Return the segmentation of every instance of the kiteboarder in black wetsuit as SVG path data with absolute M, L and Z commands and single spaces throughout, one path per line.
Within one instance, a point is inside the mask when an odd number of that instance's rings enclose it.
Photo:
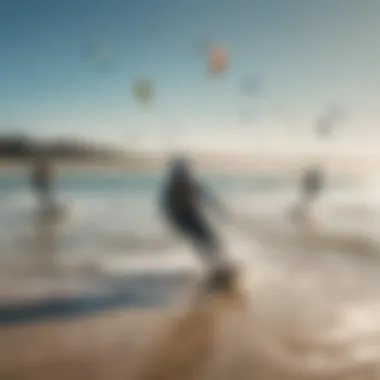
M 192 242 L 203 259 L 209 262 L 220 258 L 221 249 L 219 239 L 207 221 L 201 210 L 202 206 L 202 200 L 207 200 L 211 201 L 217 206 L 219 211 L 222 211 L 219 202 L 194 179 L 188 164 L 184 158 L 175 158 L 172 163 L 168 182 L 164 188 L 163 211 L 173 228 L 186 237 Z

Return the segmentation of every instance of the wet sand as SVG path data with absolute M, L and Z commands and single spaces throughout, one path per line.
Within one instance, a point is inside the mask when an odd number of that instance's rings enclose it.
M 12 379 L 48 380 L 53 379 L 110 379 L 133 378 L 132 374 L 136 369 L 143 348 L 153 340 L 167 317 L 167 313 L 150 311 L 145 312 L 136 310 L 116 313 L 111 313 L 93 317 L 86 317 L 70 321 L 26 325 L 0 329 L 0 378 L 5 380 Z
M 107 379 L 139 379 L 143 380 L 174 379 L 193 379 L 213 371 L 218 350 L 218 338 L 221 318 L 227 313 L 241 308 L 240 297 L 213 294 L 202 297 L 186 307 L 161 311 L 147 310 L 149 311 L 134 310 L 109 313 L 69 321 L 18 326 L 0 330 L 0 379 L 7 379 Z M 217 370 L 221 364 L 216 364 Z
M 339 353 L 345 349 L 337 345 L 322 345 L 303 340 L 297 331 L 275 331 L 279 336 L 286 337 L 283 346 L 289 354 L 295 358 L 291 364 L 282 357 L 267 349 L 270 335 L 262 329 L 259 320 L 249 312 L 245 297 L 242 293 L 225 291 L 205 295 L 185 307 L 156 311 L 133 310 L 102 314 L 69 321 L 19 326 L 0 330 L 0 378 L 6 380 L 14 379 L 27 380 L 95 379 L 104 380 L 132 379 L 141 380 L 207 379 L 214 380 L 253 379 L 296 380 L 300 379 L 359 380 L 380 378 L 379 365 L 375 362 L 360 363 L 352 362 L 334 369 L 325 369 L 316 362 L 312 365 L 302 355 L 323 350 L 326 355 L 339 357 Z

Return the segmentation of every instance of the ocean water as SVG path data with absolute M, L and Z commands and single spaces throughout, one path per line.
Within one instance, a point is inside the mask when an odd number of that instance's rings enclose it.
M 55 186 L 55 191 L 58 201 L 66 208 L 67 214 L 63 219 L 50 228 L 50 232 L 54 232 L 56 239 L 50 247 L 57 260 L 64 260 L 67 264 L 72 260 L 76 264 L 83 260 L 105 257 L 112 263 L 112 258 L 125 259 L 131 263 L 134 256 L 141 263 L 148 257 L 157 259 L 156 267 L 166 260 L 162 258 L 173 254 L 169 261 L 180 266 L 187 265 L 180 253 L 184 251 L 184 246 L 171 233 L 160 216 L 159 209 L 160 190 L 164 180 L 164 176 L 149 174 L 140 174 L 96 172 L 97 173 L 67 174 L 59 178 Z M 1 175 L 0 180 L 0 193 L 1 259 L 29 254 L 41 236 L 41 223 L 38 223 L 38 209 L 27 182 L 27 173 Z M 261 174 L 243 175 L 211 174 L 203 175 L 205 184 L 230 207 L 239 212 L 239 204 L 255 200 L 254 194 L 263 194 L 289 189 L 294 185 L 290 179 L 282 175 L 265 175 Z M 116 269 L 121 267 L 118 262 Z M 181 256 L 180 260 L 175 259 Z
M 66 215 L 55 223 L 43 224 L 38 219 L 38 206 L 28 185 L 28 172 L 3 173 L 0 178 L 0 300 L 11 301 L 50 294 L 65 294 L 80 289 L 94 289 L 94 281 L 99 282 L 99 278 L 111 279 L 139 274 L 144 275 L 166 276 L 198 272 L 201 264 L 188 245 L 169 230 L 159 211 L 159 201 L 165 174 L 135 174 L 120 172 L 102 172 L 66 173 L 58 176 L 55 186 L 56 199 L 66 209 Z M 253 173 L 248 175 L 205 173 L 201 177 L 206 186 L 224 201 L 226 207 L 238 210 L 239 206 L 255 198 L 252 194 L 261 194 L 278 189 L 290 189 L 294 185 L 291 179 L 281 174 L 266 175 Z
M 9 173 L 0 175 L 0 250 L 1 272 L 5 275 L 22 269 L 31 268 L 30 261 L 39 263 L 39 259 L 54 268 L 121 274 L 139 271 L 163 271 L 194 270 L 200 263 L 185 242 L 170 231 L 160 215 L 159 208 L 160 191 L 165 178 L 165 174 L 133 174 L 121 172 L 66 173 L 59 177 L 55 185 L 55 192 L 59 203 L 66 208 L 66 215 L 55 223 L 44 225 L 38 221 L 38 207 L 28 186 L 28 173 Z M 273 245 L 276 240 L 281 244 L 297 245 L 297 239 L 292 239 L 294 227 L 285 216 L 287 209 L 298 197 L 297 180 L 283 173 L 259 173 L 231 174 L 204 173 L 200 176 L 204 184 L 219 197 L 235 219 L 218 227 L 230 256 L 238 257 L 240 251 L 249 250 L 250 244 L 263 240 L 262 244 Z M 370 188 L 359 188 L 351 178 L 331 178 L 324 195 L 316 206 L 320 229 L 332 232 L 376 235 L 378 215 L 373 211 L 376 197 L 369 198 Z
M 302 350 L 302 361 L 311 368 L 328 368 L 332 371 L 345 365 L 380 360 L 380 245 L 379 241 L 380 213 L 379 187 L 375 182 L 364 184 L 350 177 L 331 177 L 325 190 L 313 209 L 313 229 L 304 229 L 289 221 L 288 210 L 298 197 L 297 179 L 284 173 L 264 173 L 227 174 L 207 173 L 201 175 L 202 180 L 225 204 L 233 216 L 233 220 L 215 223 L 216 227 L 225 244 L 225 255 L 241 266 L 242 283 L 252 301 L 252 309 L 263 339 L 255 339 L 268 347 L 269 352 L 288 365 L 295 365 L 301 357 L 299 352 L 289 356 L 289 349 L 283 348 L 280 331 L 297 334 L 299 341 L 315 342 L 312 355 Z M 56 193 L 60 203 L 66 207 L 67 213 L 61 220 L 47 226 L 38 221 L 35 201 L 27 185 L 27 173 L 2 174 L 0 178 L 0 298 L 1 304 L 24 303 L 31 299 L 87 292 L 106 292 L 116 285 L 125 292 L 114 296 L 115 304 L 128 304 L 133 298 L 126 295 L 127 289 L 151 305 L 170 295 L 170 299 L 188 289 L 191 276 L 202 271 L 202 266 L 192 250 L 180 237 L 173 235 L 160 217 L 158 200 L 165 175 L 121 173 L 117 172 L 63 174 L 56 183 Z M 0 306 L 2 321 L 16 319 L 17 312 L 6 313 Z M 65 306 L 48 306 L 61 313 Z M 41 309 L 32 312 L 41 317 Z M 210 219 L 218 221 L 217 216 Z

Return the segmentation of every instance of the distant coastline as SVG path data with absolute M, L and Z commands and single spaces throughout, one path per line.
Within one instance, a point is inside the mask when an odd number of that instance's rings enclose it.
M 13 135 L 9 136 L 0 136 L 0 172 L 6 172 L 25 169 L 36 156 L 42 155 L 61 170 L 73 172 L 80 171 L 100 171 L 160 172 L 164 169 L 169 158 L 170 152 L 145 152 L 134 149 L 126 150 L 119 149 L 105 144 L 98 144 L 87 141 L 79 141 L 72 139 L 37 140 L 27 136 Z M 252 153 L 213 152 L 198 151 L 192 153 L 190 157 L 196 168 L 201 171 L 233 172 L 282 171 L 294 173 L 302 170 L 311 165 L 322 165 L 333 171 L 352 173 L 358 175 L 376 172 L 380 166 L 380 154 L 371 154 L 369 150 L 353 151 L 345 151 L 332 149 L 325 151 L 310 147 L 299 145 L 297 149 L 290 149 L 284 150 L 271 145 L 252 148 Z
M 299 172 L 309 165 L 320 164 L 335 172 L 350 173 L 358 175 L 371 173 L 379 171 L 380 165 L 380 156 L 367 156 L 345 155 L 334 157 L 319 157 L 315 155 L 280 155 L 276 156 L 272 155 L 256 155 L 247 156 L 212 154 L 207 155 L 202 154 L 190 156 L 197 170 L 203 171 L 232 172 L 282 171 L 293 173 Z M 119 171 L 143 173 L 153 172 L 160 172 L 165 169 L 169 156 L 164 154 L 137 154 L 135 155 L 129 154 L 125 157 L 111 158 L 107 159 L 87 158 L 86 159 L 76 158 L 65 159 L 61 158 L 52 158 L 51 161 L 59 170 L 72 172 L 83 171 Z M 23 170 L 30 165 L 30 160 L 20 159 L 0 158 L 0 173 Z

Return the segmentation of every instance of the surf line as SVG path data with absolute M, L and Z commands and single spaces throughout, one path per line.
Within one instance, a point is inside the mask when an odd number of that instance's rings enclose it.
M 192 305 L 182 314 L 173 318 L 169 323 L 168 327 L 163 333 L 157 345 L 153 347 L 152 354 L 148 363 L 144 363 L 142 370 L 137 380 L 189 380 L 196 379 L 209 362 L 216 350 L 216 340 L 219 323 L 225 312 L 233 307 L 245 305 L 242 295 L 237 286 L 236 273 L 222 273 L 218 272 L 211 275 L 201 287 Z

